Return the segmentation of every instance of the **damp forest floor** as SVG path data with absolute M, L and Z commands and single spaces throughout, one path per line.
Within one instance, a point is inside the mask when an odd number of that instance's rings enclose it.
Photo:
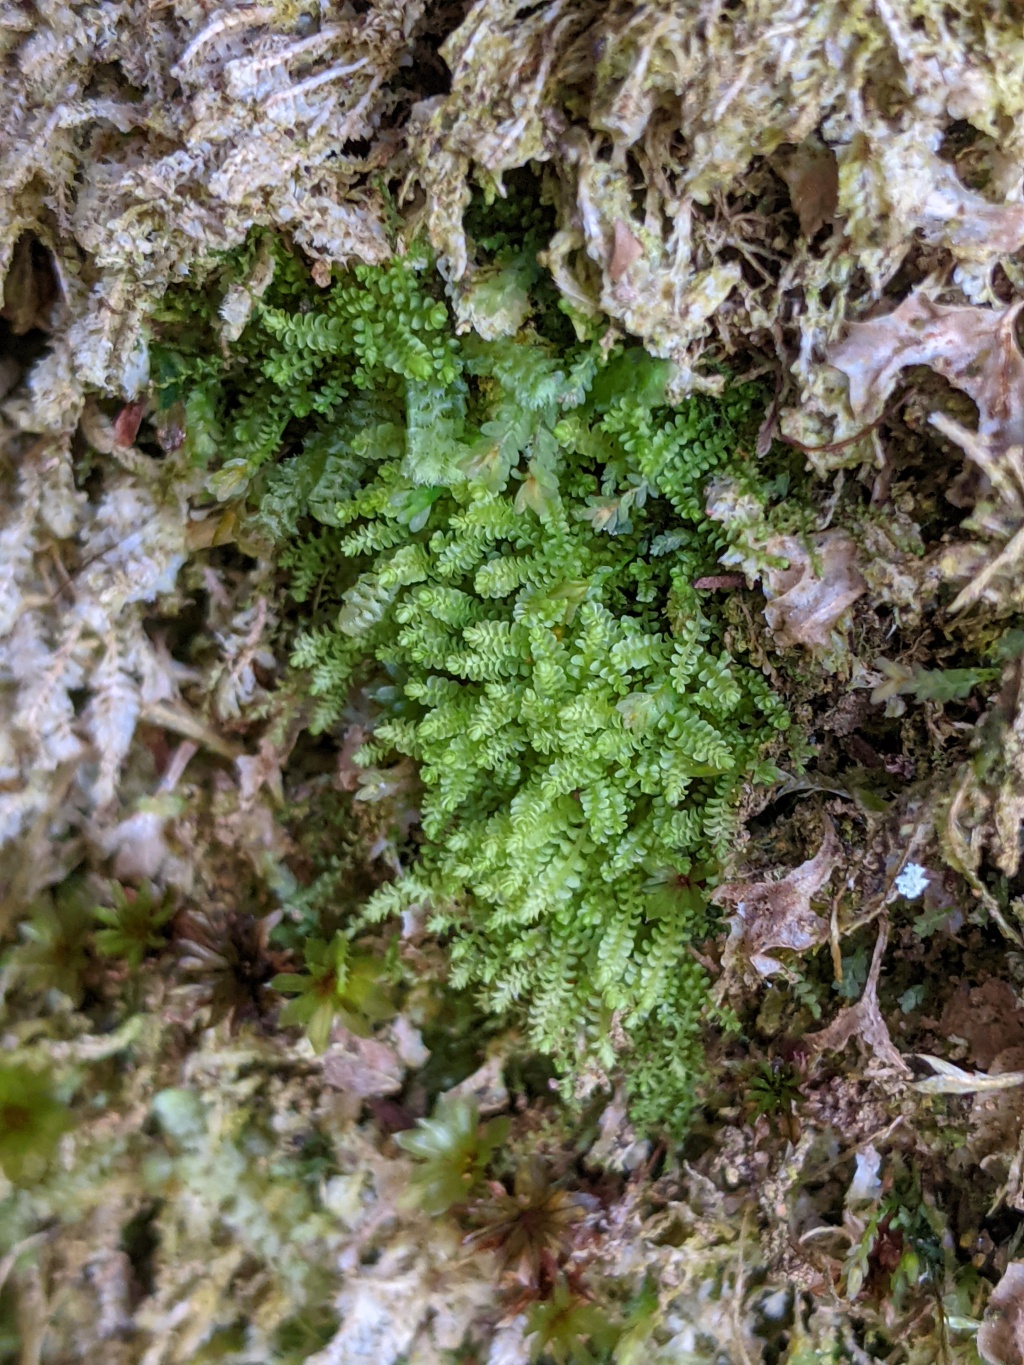
M 1024 99 L 1019 5 L 797 1 L 703 5 L 501 0 L 55 5 L 35 0 L 0 15 L 0 1041 L 0 1365 L 349 1365 L 1024 1364 L 1024 355 Z

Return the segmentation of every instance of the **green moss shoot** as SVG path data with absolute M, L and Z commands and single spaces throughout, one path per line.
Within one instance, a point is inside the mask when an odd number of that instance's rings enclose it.
M 568 1079 L 624 1068 L 638 1121 L 680 1127 L 692 1106 L 709 985 L 690 948 L 711 929 L 706 897 L 737 834 L 737 803 L 745 785 L 773 779 L 772 748 L 789 717 L 759 671 L 733 655 L 715 595 L 696 585 L 715 570 L 723 533 L 705 514 L 705 488 L 712 475 L 745 471 L 761 398 L 750 385 L 669 404 L 669 363 L 575 330 L 544 289 L 528 230 L 515 239 L 499 219 L 475 276 L 451 309 L 427 251 L 414 247 L 386 267 L 357 266 L 320 289 L 282 244 L 258 239 L 224 271 L 231 288 L 179 295 L 166 301 L 155 352 L 158 402 L 185 410 L 186 438 L 198 458 L 221 451 L 208 487 L 221 500 L 246 500 L 260 534 L 276 543 L 299 616 L 291 660 L 314 697 L 313 728 L 331 729 L 357 686 L 370 694 L 381 715 L 359 761 L 380 771 L 403 755 L 416 760 L 423 783 L 421 851 L 408 872 L 370 897 L 362 924 L 418 908 L 449 945 L 454 986 L 472 986 L 490 1010 L 518 1012 L 530 1042 L 554 1058 Z M 238 339 L 214 345 L 214 305 L 248 278 L 261 289 Z

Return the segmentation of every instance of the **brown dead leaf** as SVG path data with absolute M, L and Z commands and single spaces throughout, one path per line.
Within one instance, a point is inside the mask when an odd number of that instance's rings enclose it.
M 1024 1261 L 1009 1262 L 1003 1275 L 989 1299 L 984 1319 L 977 1336 L 977 1347 L 982 1359 L 992 1365 L 1024 1365 Z
M 730 921 L 730 936 L 723 955 L 724 978 L 739 959 L 747 959 L 759 976 L 766 977 L 781 969 L 781 963 L 770 954 L 777 949 L 803 951 L 828 941 L 829 924 L 811 908 L 810 902 L 830 878 L 839 858 L 840 849 L 833 825 L 829 822 L 818 853 L 777 882 L 735 882 L 721 885 L 712 896 L 717 903 L 735 905 L 735 912 Z
M 322 1061 L 324 1080 L 330 1086 L 360 1100 L 395 1094 L 401 1089 L 404 1075 L 404 1067 L 393 1049 L 377 1039 L 359 1037 L 344 1029 L 338 1029 L 329 1049 L 323 1054 Z
M 811 647 L 828 645 L 833 627 L 842 615 L 866 590 L 866 584 L 856 565 L 856 546 L 849 537 L 838 531 L 826 531 L 810 538 L 811 551 L 795 536 L 775 536 L 766 546 L 768 554 L 787 559 L 788 567 L 784 569 L 768 569 L 763 576 L 763 589 L 768 600 L 764 614 L 777 644 L 784 647 L 799 644 Z
M 891 314 L 851 325 L 847 338 L 828 349 L 827 360 L 848 376 L 851 409 L 857 418 L 868 423 L 878 418 L 903 369 L 916 365 L 928 366 L 973 399 L 979 410 L 978 434 L 1003 449 L 1024 444 L 1024 359 L 1015 336 L 1016 320 L 1024 303 L 1017 302 L 1001 312 L 982 307 L 938 305 L 920 290 L 908 296 Z
M 742 576 L 738 574 L 723 574 L 719 575 L 706 575 L 694 580 L 693 587 L 699 590 L 720 591 L 728 591 L 742 586 L 744 581 Z
M 502 1112 L 508 1106 L 509 1096 L 504 1079 L 504 1056 L 496 1052 L 467 1078 L 445 1092 L 446 1097 L 475 1100 L 480 1115 L 487 1116 Z
M 799 218 L 801 233 L 810 240 L 825 223 L 832 220 L 838 204 L 839 182 L 837 161 L 834 152 L 815 137 L 810 137 L 789 151 L 779 151 L 774 160 L 775 169 L 787 185 L 792 205 Z
M 354 792 L 358 790 L 364 770 L 355 763 L 354 756 L 365 743 L 368 737 L 368 732 L 361 724 L 353 724 L 346 727 L 337 759 L 336 774 L 334 784 L 341 792 Z
M 879 931 L 867 980 L 860 1000 L 852 1006 L 844 1008 L 825 1029 L 806 1036 L 806 1041 L 814 1051 L 842 1051 L 854 1037 L 863 1043 L 872 1057 L 886 1070 L 894 1071 L 905 1076 L 911 1074 L 909 1068 L 892 1042 L 886 1025 L 881 1015 L 877 994 L 879 976 L 888 938 L 888 923 L 883 921 Z
M 275 802 L 279 807 L 284 801 L 283 789 L 282 766 L 291 750 L 293 741 L 283 747 L 274 743 L 272 736 L 267 734 L 260 738 L 257 754 L 240 755 L 235 761 L 239 782 L 239 800 L 242 807 L 247 808 L 253 804 L 259 792 L 265 787 Z
M 113 424 L 113 443 L 116 448 L 127 449 L 133 446 L 142 422 L 146 407 L 146 400 L 135 400 L 123 406 Z
M 314 282 L 319 288 L 327 288 L 330 284 L 333 277 L 331 263 L 322 259 L 315 260 L 311 268 L 311 275 Z
M 960 1039 L 968 1044 L 972 1063 L 982 1070 L 989 1070 L 996 1056 L 1007 1049 L 1024 1046 L 1024 1014 L 1008 981 L 993 977 L 973 988 L 962 982 L 946 1003 L 939 1025 L 942 1037 Z
M 614 226 L 612 253 L 608 268 L 609 279 L 616 284 L 626 273 L 632 264 L 644 255 L 644 248 L 640 241 L 636 238 L 622 219 L 617 219 Z

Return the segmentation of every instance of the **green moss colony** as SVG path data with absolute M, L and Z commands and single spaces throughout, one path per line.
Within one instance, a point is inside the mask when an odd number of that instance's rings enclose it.
M 679 1127 L 691 1103 L 709 984 L 688 947 L 708 933 L 707 891 L 735 833 L 741 787 L 774 777 L 768 748 L 788 717 L 759 672 L 730 656 L 716 598 L 693 584 L 716 567 L 721 533 L 704 515 L 704 490 L 712 473 L 741 470 L 758 416 L 758 392 L 748 387 L 667 405 L 668 366 L 635 347 L 603 348 L 597 335 L 571 323 L 541 279 L 529 233 L 514 240 L 499 227 L 477 239 L 483 261 L 454 319 L 429 256 L 414 249 L 385 268 L 356 267 L 317 289 L 303 264 L 280 244 L 254 238 L 217 290 L 183 292 L 165 302 L 154 353 L 157 400 L 165 412 L 184 402 L 187 437 L 198 460 L 217 460 L 209 486 L 222 498 L 246 496 L 289 572 L 302 623 L 292 653 L 316 699 L 315 728 L 334 726 L 355 684 L 371 691 L 383 714 L 360 760 L 372 768 L 407 754 L 420 765 L 424 843 L 410 871 L 370 900 L 368 920 L 423 906 L 430 929 L 448 939 L 455 984 L 474 986 L 489 1009 L 518 1011 L 531 1043 L 552 1056 L 568 1076 L 624 1067 L 638 1122 Z M 249 281 L 246 328 L 222 350 L 214 334 Z

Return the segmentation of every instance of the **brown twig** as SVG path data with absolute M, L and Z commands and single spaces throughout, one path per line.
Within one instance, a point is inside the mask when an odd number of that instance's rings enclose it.
M 836 453 L 861 440 L 892 417 L 907 400 L 909 392 L 886 405 L 878 419 L 853 435 L 838 441 L 819 446 L 812 446 L 779 432 L 779 439 L 806 454 Z

